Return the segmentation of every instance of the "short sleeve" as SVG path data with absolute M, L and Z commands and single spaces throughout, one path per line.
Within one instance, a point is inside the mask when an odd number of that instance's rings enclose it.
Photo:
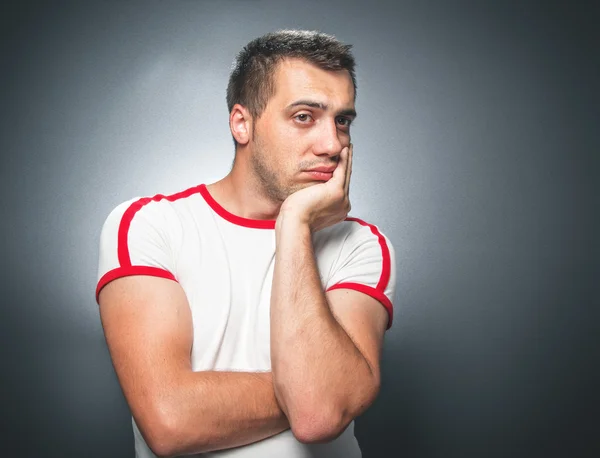
M 173 258 L 172 241 L 173 237 L 168 202 L 160 202 L 153 198 L 140 198 L 127 201 L 120 204 L 111 211 L 105 220 L 101 231 L 99 247 L 99 257 L 96 292 L 96 301 L 98 302 L 100 290 L 107 284 L 117 278 L 134 275 L 147 275 L 166 278 L 176 281 Z
M 389 239 L 381 232 L 377 226 L 367 223 L 357 218 L 347 218 L 345 224 L 351 224 L 350 228 L 342 246 L 338 260 L 326 286 L 327 291 L 345 288 L 360 291 L 380 301 L 387 311 L 389 316 L 387 330 L 391 327 L 393 319 L 393 303 L 395 291 L 396 276 L 395 251 Z

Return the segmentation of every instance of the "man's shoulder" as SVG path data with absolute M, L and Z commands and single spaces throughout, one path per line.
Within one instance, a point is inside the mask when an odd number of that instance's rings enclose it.
M 160 192 L 143 196 L 139 195 L 121 201 L 110 209 L 106 218 L 105 224 L 116 223 L 122 224 L 141 219 L 159 224 L 176 217 L 190 208 L 188 204 L 196 196 L 201 194 L 204 184 L 194 186 L 168 193 Z
M 328 227 L 318 232 L 318 236 L 331 242 L 352 237 L 366 238 L 373 237 L 377 238 L 382 237 L 386 238 L 385 234 L 378 224 L 375 223 L 356 216 L 348 216 L 342 221 L 334 225 Z
M 317 232 L 314 239 L 315 246 L 327 251 L 333 250 L 337 251 L 342 250 L 346 251 L 355 249 L 362 246 L 372 246 L 376 249 L 377 245 L 386 250 L 391 247 L 391 242 L 379 225 L 356 216 L 349 216 L 342 221 Z

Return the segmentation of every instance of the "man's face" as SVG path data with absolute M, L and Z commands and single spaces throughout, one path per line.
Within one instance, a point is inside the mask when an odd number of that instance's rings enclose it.
M 255 122 L 250 154 L 251 166 L 261 186 L 270 199 L 281 202 L 294 192 L 311 185 L 324 182 L 331 178 L 333 170 L 337 164 L 342 149 L 350 144 L 350 124 L 356 115 L 354 107 L 354 90 L 350 74 L 346 71 L 326 71 L 299 59 L 286 59 L 278 65 L 274 75 L 275 91 L 260 118 Z

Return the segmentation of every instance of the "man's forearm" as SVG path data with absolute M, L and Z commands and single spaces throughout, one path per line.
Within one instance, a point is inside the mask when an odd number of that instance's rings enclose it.
M 304 423 L 308 417 L 310 425 L 299 428 L 324 428 L 339 432 L 339 428 L 346 425 L 365 403 L 364 394 L 369 392 L 373 384 L 373 375 L 366 360 L 330 311 L 322 285 L 313 251 L 310 231 L 307 227 L 282 219 L 278 227 L 276 256 L 271 301 L 271 359 L 276 395 L 294 430 L 296 421 Z M 318 431 L 305 431 L 307 436 L 319 436 Z
M 153 436 L 150 445 L 156 453 L 163 455 L 176 455 L 198 453 L 241 446 L 261 440 L 281 432 L 289 428 L 289 423 L 279 406 L 274 394 L 271 372 L 259 373 L 207 371 L 208 372 L 188 372 L 178 380 L 174 388 L 167 388 L 167 400 L 162 405 L 170 412 L 164 412 L 165 418 L 169 418 L 168 427 L 161 429 L 159 434 Z

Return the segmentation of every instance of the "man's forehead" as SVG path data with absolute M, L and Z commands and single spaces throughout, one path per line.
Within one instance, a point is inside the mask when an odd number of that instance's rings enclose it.
M 282 103 L 289 104 L 302 99 L 309 99 L 325 105 L 342 105 L 346 107 L 354 105 L 354 89 L 351 77 L 347 70 L 334 71 L 324 70 L 313 64 L 301 59 L 287 58 L 280 62 L 274 74 L 275 92 Z

